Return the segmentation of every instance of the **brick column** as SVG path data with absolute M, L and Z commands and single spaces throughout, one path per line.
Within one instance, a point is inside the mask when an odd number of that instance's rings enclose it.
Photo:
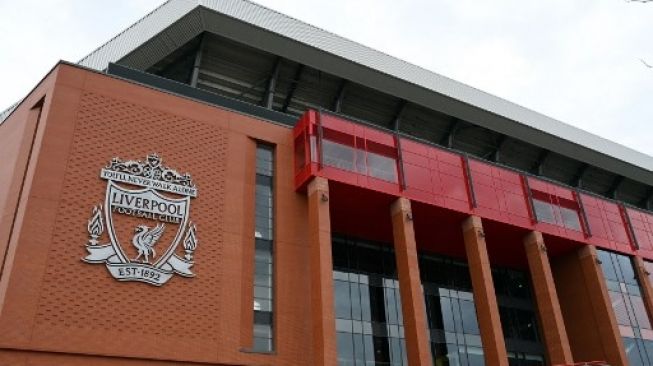
M 559 364 L 569 364 L 573 362 L 571 350 L 562 314 L 545 244 L 541 232 L 532 231 L 524 239 L 524 244 L 529 266 L 533 290 L 537 304 L 542 332 L 550 363 L 554 365 Z
M 422 290 L 412 217 L 410 200 L 403 198 L 399 198 L 391 205 L 391 212 L 394 240 L 394 245 L 400 290 L 406 342 L 408 365 L 413 366 L 425 366 L 432 365 L 423 290 Z
M 332 253 L 328 180 L 317 176 L 308 184 L 308 205 L 309 239 L 311 262 L 311 299 L 312 307 L 314 366 L 335 366 L 337 362 L 336 335 L 335 326 Z
M 614 312 L 608 292 L 603 273 L 598 262 L 596 250 L 593 246 L 588 245 L 581 248 L 577 253 L 594 315 L 594 317 L 597 321 L 596 328 L 588 324 L 587 332 L 597 332 L 599 336 L 602 348 L 607 362 L 611 365 L 628 365 L 628 363 Z
M 486 365 L 499 366 L 508 366 L 506 348 L 500 320 L 498 307 L 487 250 L 481 218 L 477 216 L 471 216 L 463 222 L 462 227 L 469 268 L 472 282 L 477 315 L 483 346 L 485 361 Z
M 649 277 L 649 274 L 644 264 L 644 261 L 641 257 L 637 256 L 633 258 L 636 271 L 636 274 L 639 280 L 641 289 L 642 297 L 650 320 L 653 321 L 653 286 Z

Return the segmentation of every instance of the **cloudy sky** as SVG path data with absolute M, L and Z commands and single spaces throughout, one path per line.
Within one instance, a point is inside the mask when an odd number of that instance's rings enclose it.
M 489 1 L 467 0 L 319 0 L 256 0 L 261 4 L 350 39 L 491 93 L 653 156 L 653 69 L 645 64 L 653 65 L 653 5 L 622 0 L 495 0 Z M 80 0 L 0 0 L 0 110 L 5 108 L 25 95 L 59 59 L 75 62 L 160 4 L 162 0 L 114 0 L 107 2 Z

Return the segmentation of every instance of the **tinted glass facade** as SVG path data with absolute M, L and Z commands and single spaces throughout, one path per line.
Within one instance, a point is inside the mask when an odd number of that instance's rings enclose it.
M 509 362 L 510 366 L 535 366 L 544 365 L 544 351 L 541 341 L 540 332 L 538 328 L 537 317 L 532 297 L 530 278 L 526 272 L 511 269 L 495 268 L 492 272 L 499 309 L 503 332 L 508 353 Z
M 390 247 L 364 241 L 347 239 L 342 237 L 333 237 L 334 290 L 338 359 L 339 365 L 394 366 L 407 365 L 401 304 L 396 271 L 394 252 Z
M 624 344 L 627 357 L 631 366 L 649 365 L 653 364 L 653 330 L 642 298 L 640 285 L 634 269 L 633 263 L 630 257 L 606 251 L 598 250 L 598 256 L 606 282 L 610 298 Z
M 431 349 L 434 365 L 467 365 L 471 366 L 484 365 L 484 359 L 481 338 L 477 320 L 469 271 L 466 263 L 440 257 L 420 255 L 420 270 L 425 299 L 431 344 Z

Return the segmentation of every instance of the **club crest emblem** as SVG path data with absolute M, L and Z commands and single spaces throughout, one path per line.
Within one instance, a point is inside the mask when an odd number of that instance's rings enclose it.
M 194 252 L 197 248 L 196 227 L 189 219 L 191 199 L 197 197 L 197 190 L 188 173 L 182 175 L 170 168 L 163 165 L 160 157 L 156 154 L 149 154 L 144 161 L 125 161 L 115 158 L 104 168 L 100 170 L 100 178 L 107 181 L 105 202 L 94 207 L 87 226 L 89 237 L 86 247 L 88 254 L 82 261 L 93 264 L 104 263 L 112 276 L 119 281 L 137 281 L 159 286 L 164 285 L 175 273 L 184 277 L 193 277 Z

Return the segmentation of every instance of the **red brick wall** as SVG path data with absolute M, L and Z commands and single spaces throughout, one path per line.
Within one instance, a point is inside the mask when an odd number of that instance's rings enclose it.
M 311 356 L 309 292 L 310 284 L 305 274 L 309 272 L 305 197 L 295 193 L 292 178 L 292 142 L 290 129 L 62 64 L 52 77 L 56 79 L 50 113 L 39 125 L 37 132 L 43 136 L 34 152 L 37 157 L 20 200 L 25 209 L 23 219 L 12 233 L 13 254 L 8 257 L 9 269 L 0 282 L 6 290 L 6 298 L 0 313 L 0 348 L 18 349 L 24 352 L 0 351 L 0 364 L 22 365 L 32 361 L 47 364 L 84 364 L 75 354 L 106 355 L 108 363 L 122 364 L 124 357 L 144 360 L 153 359 L 233 364 L 308 365 Z M 86 224 L 93 206 L 103 202 L 107 182 L 99 178 L 99 171 L 114 157 L 137 160 L 157 151 L 165 165 L 191 174 L 198 188 L 198 197 L 191 202 L 190 219 L 197 225 L 198 245 L 193 269 L 197 276 L 191 279 L 175 276 L 161 288 L 139 283 L 121 283 L 111 278 L 103 264 L 88 264 L 81 261 L 88 238 Z M 249 347 L 252 309 L 250 273 L 253 265 L 253 247 L 254 138 L 269 142 L 277 146 L 275 269 L 275 318 L 276 352 L 272 356 L 240 352 Z M 60 352 L 69 356 L 32 352 L 32 350 Z M 0 129 L 0 138 L 6 138 Z

